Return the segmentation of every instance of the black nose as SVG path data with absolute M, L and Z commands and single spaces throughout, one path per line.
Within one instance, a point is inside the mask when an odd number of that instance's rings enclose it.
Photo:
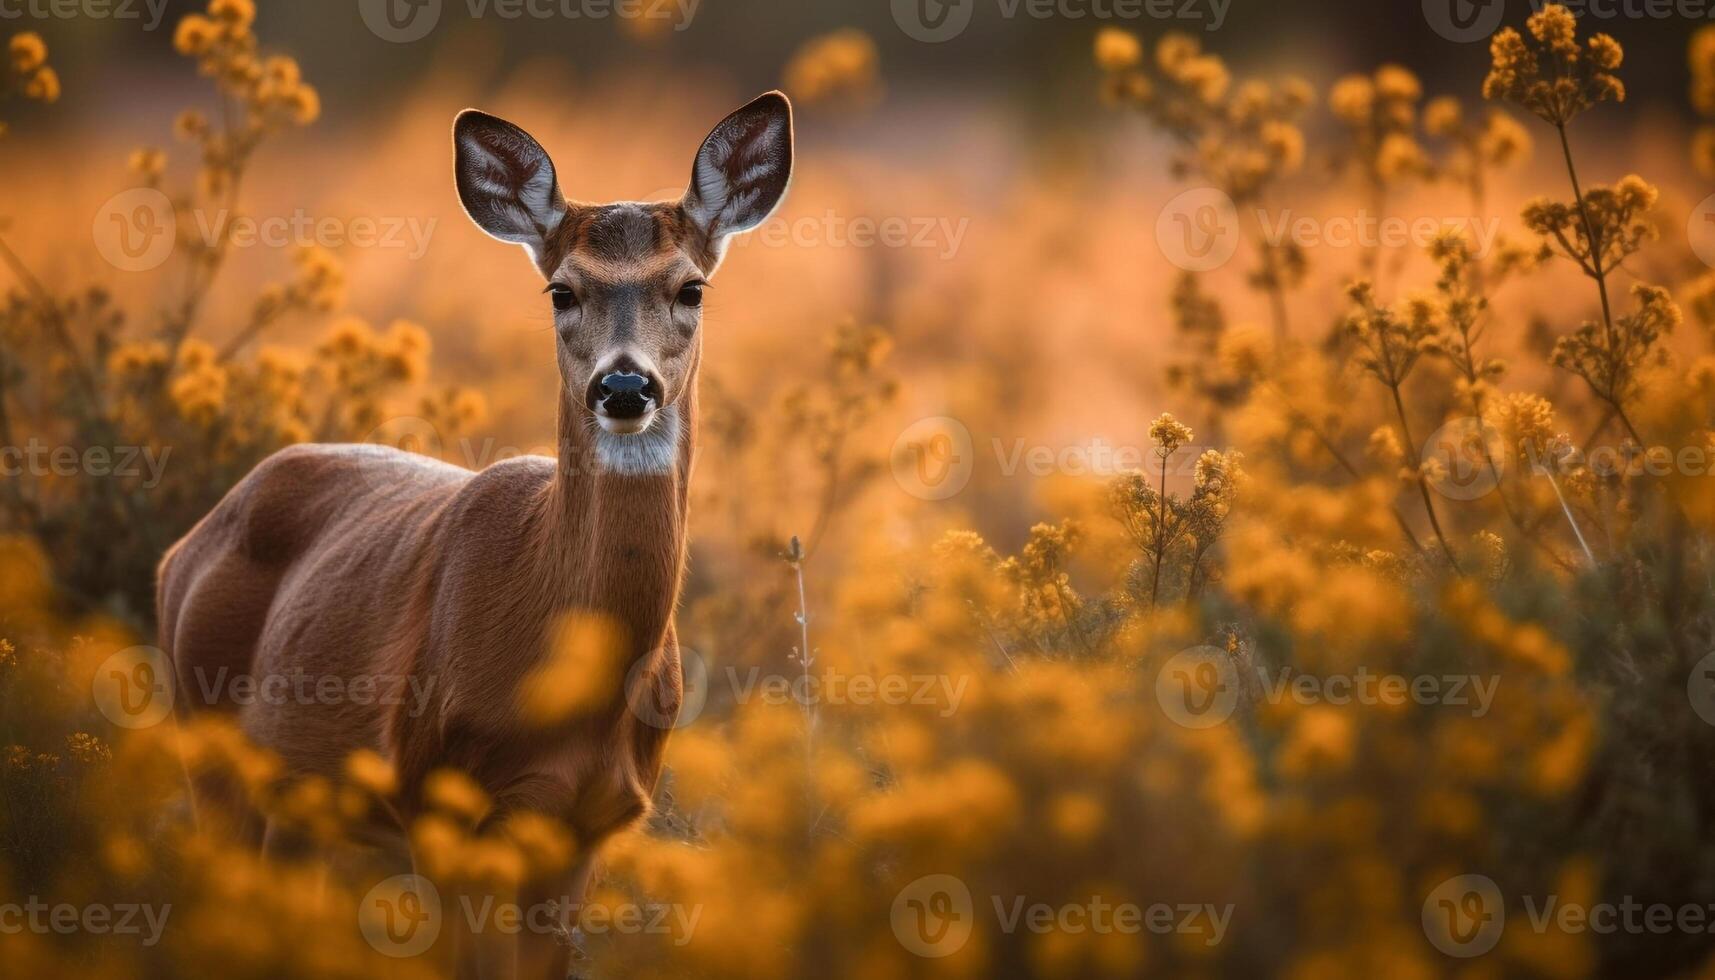
M 602 376 L 598 382 L 597 402 L 605 415 L 617 419 L 634 419 L 642 416 L 648 409 L 651 402 L 659 402 L 658 388 L 653 379 L 643 374 L 627 371 L 617 371 Z

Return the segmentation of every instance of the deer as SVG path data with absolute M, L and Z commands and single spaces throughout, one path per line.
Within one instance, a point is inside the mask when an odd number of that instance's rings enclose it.
M 556 456 L 519 456 L 474 471 L 391 447 L 364 443 L 292 445 L 264 459 L 162 558 L 156 583 L 159 637 L 185 711 L 227 711 L 250 740 L 278 755 L 287 773 L 337 775 L 353 751 L 370 749 L 391 763 L 397 778 L 398 832 L 420 811 L 423 782 L 438 767 L 463 770 L 489 794 L 491 823 L 517 813 L 544 814 L 571 829 L 580 855 L 571 870 L 529 887 L 544 900 L 582 901 L 600 843 L 646 817 L 684 690 L 674 618 L 686 562 L 688 489 L 696 443 L 703 298 L 734 237 L 766 222 L 788 192 L 794 157 L 793 109 L 783 92 L 770 91 L 732 112 L 707 135 L 695 155 L 689 187 L 677 201 L 588 204 L 567 201 L 551 158 L 525 129 L 469 108 L 453 124 L 456 192 L 465 213 L 487 236 L 523 247 L 546 286 L 559 379 Z M 617 625 L 617 658 L 595 703 L 547 733 L 520 720 L 519 689 L 547 657 L 554 624 L 567 614 L 589 614 Z M 224 669 L 234 676 L 411 677 L 427 703 L 410 706 L 210 701 L 191 679 Z M 566 976 L 570 909 L 561 907 L 555 936 L 524 929 L 506 955 L 521 977 Z M 259 815 L 264 849 L 279 829 Z

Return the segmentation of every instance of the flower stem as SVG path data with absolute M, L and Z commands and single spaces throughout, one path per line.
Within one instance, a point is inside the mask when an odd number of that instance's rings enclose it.
M 1449 563 L 1456 573 L 1462 576 L 1463 572 L 1443 533 L 1426 480 L 1421 471 L 1418 471 L 1416 480 L 1433 532 Z M 1408 448 L 1418 446 L 1411 434 L 1398 383 L 1389 386 L 1399 420 L 1402 435 Z

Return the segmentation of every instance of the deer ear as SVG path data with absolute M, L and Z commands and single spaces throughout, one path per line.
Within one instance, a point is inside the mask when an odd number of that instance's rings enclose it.
M 782 92 L 772 90 L 737 110 L 717 125 L 704 141 L 695 160 L 691 184 L 683 203 L 690 220 L 705 233 L 717 253 L 726 236 L 752 229 L 764 222 L 784 198 L 791 176 L 793 160 L 793 126 L 790 102 Z
M 495 239 L 524 245 L 539 264 L 566 211 L 566 203 L 560 191 L 552 161 L 538 143 L 520 127 L 494 116 L 469 108 L 456 117 L 454 131 L 456 184 L 461 204 L 476 225 Z

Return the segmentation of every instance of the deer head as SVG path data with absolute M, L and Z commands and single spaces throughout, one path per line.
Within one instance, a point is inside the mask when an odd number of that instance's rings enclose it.
M 599 456 L 633 470 L 663 470 L 671 461 L 680 423 L 677 406 L 693 382 L 701 352 L 702 299 L 732 236 L 762 224 L 785 196 L 793 165 L 793 130 L 790 103 L 782 93 L 770 91 L 729 115 L 706 137 L 696 155 L 689 188 L 677 202 L 594 204 L 569 203 L 561 192 L 554 165 L 539 143 L 518 126 L 474 109 L 459 113 L 454 126 L 457 189 L 464 208 L 476 225 L 495 239 L 523 245 L 546 282 L 557 334 L 557 361 L 567 402 L 583 413 L 583 425 L 594 435 Z

